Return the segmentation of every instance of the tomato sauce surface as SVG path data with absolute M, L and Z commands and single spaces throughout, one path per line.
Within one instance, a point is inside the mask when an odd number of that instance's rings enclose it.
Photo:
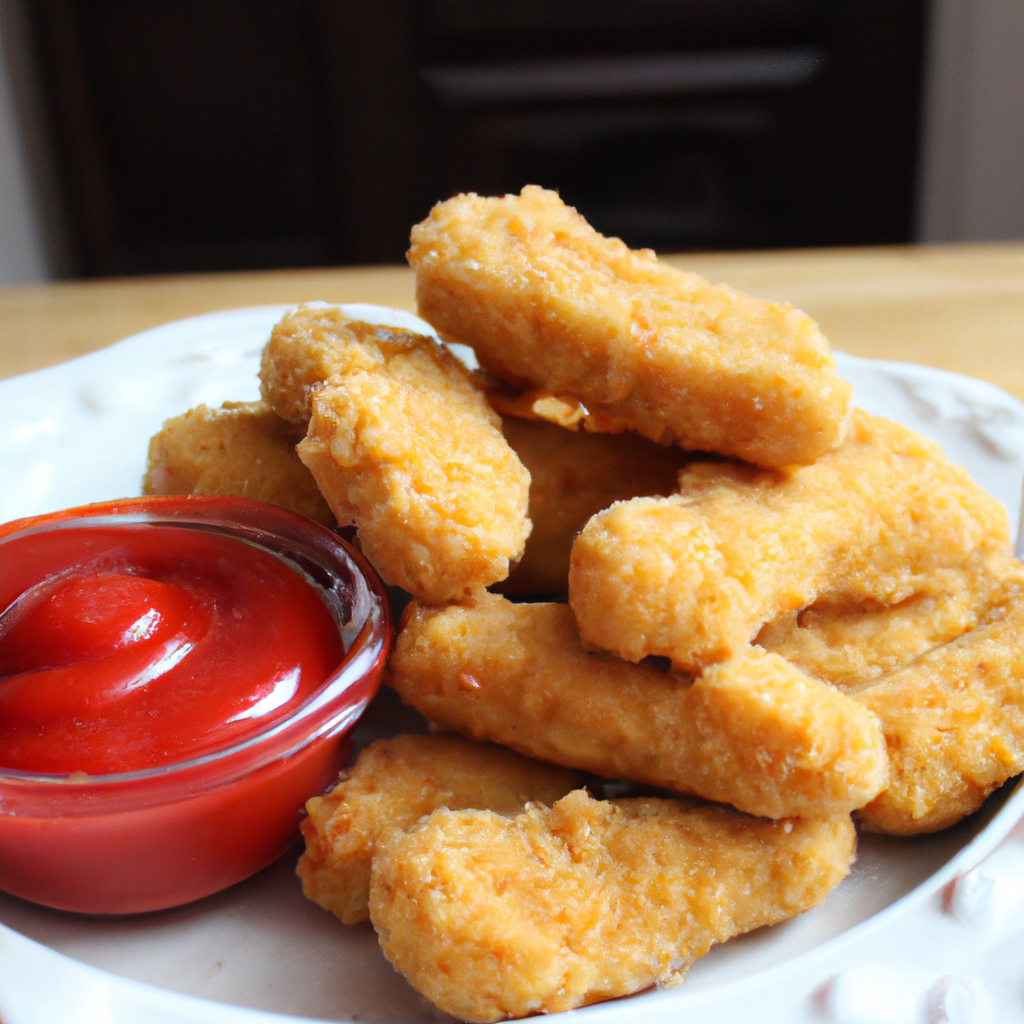
M 0 580 L 0 767 L 42 774 L 107 774 L 137 771 L 192 759 L 235 744 L 291 715 L 341 662 L 345 654 L 338 624 L 314 587 L 284 560 L 259 547 L 216 532 L 154 524 L 67 528 L 25 537 L 5 552 L 5 583 Z

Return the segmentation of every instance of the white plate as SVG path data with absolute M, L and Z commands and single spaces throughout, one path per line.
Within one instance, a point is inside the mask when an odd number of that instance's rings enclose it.
M 221 1024 L 307 1018 L 394 1024 L 446 1019 L 422 1000 L 385 964 L 369 926 L 347 928 L 302 898 L 293 875 L 293 855 L 248 882 L 185 908 L 127 919 L 94 919 L 48 911 L 0 893 L 0 1017 L 4 1024 L 182 1022 Z M 899 969 L 920 988 L 944 970 L 963 969 L 1004 941 L 996 928 L 971 931 L 941 910 L 941 889 L 996 848 L 1024 812 L 1024 790 L 1003 790 L 975 818 L 941 834 L 909 840 L 863 836 L 856 868 L 821 907 L 787 923 L 720 946 L 693 967 L 683 986 L 577 1011 L 593 1024 L 806 1021 L 848 1012 L 837 1003 L 830 1012 L 812 999 L 813 989 L 852 964 L 875 973 L 872 991 L 885 999 L 885 970 Z M 165 419 L 197 404 L 256 399 L 259 352 L 283 306 L 222 312 L 162 326 L 61 366 L 0 382 L 0 521 L 139 492 L 148 440 Z M 1024 476 L 1024 406 L 992 385 L 924 367 L 869 361 L 837 354 L 840 371 L 856 388 L 858 405 L 905 423 L 940 442 L 951 459 L 967 467 L 978 482 L 1006 504 L 1016 525 Z M 408 313 L 350 306 L 355 314 L 426 331 L 426 326 Z M 1020 995 L 1003 997 L 1000 976 L 990 980 L 1003 1021 L 1024 1020 Z

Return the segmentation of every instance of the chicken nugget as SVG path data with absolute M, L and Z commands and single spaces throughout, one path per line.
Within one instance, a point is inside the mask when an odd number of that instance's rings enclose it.
M 439 810 L 407 833 L 395 833 L 373 860 L 370 913 L 385 955 L 416 989 L 443 1010 L 467 1021 L 490 1022 L 537 1013 L 552 1013 L 636 992 L 652 985 L 678 984 L 684 971 L 715 942 L 792 917 L 819 904 L 848 872 L 855 853 L 855 833 L 848 816 L 771 822 L 687 801 L 648 798 L 598 801 L 576 790 L 550 807 L 532 805 L 514 819 L 479 810 Z
M 527 420 L 505 416 L 502 421 L 503 434 L 530 474 L 529 515 L 533 526 L 522 558 L 498 588 L 505 594 L 562 594 L 566 593 L 570 554 L 574 538 L 590 517 L 618 500 L 641 495 L 670 495 L 677 487 L 677 472 L 689 459 L 677 446 L 659 446 L 635 433 L 597 434 L 574 432 L 542 419 Z
M 413 228 L 408 260 L 416 272 L 418 312 L 447 340 L 471 345 L 485 370 L 519 388 L 540 387 L 557 399 L 564 395 L 658 442 L 732 455 L 771 469 L 810 463 L 841 440 L 853 388 L 837 376 L 828 344 L 810 317 L 788 305 L 761 301 L 661 263 L 650 250 L 631 251 L 620 240 L 603 238 L 553 192 L 529 185 L 520 194 L 495 199 L 463 194 L 435 206 L 426 220 Z
M 214 410 L 202 404 L 180 416 L 168 419 L 150 441 L 147 469 L 143 482 L 143 493 L 162 495 L 191 494 L 233 496 L 268 502 L 295 511 L 327 526 L 336 526 L 336 519 L 320 493 L 313 478 L 294 449 L 303 432 L 276 415 L 265 402 L 229 402 Z
M 944 828 L 977 809 L 991 792 L 1024 767 L 1024 660 L 1015 654 L 1024 646 L 1024 618 L 1015 610 L 1024 596 L 1024 567 L 1008 556 L 937 573 L 926 589 L 894 607 L 881 607 L 820 604 L 765 625 L 757 642 L 812 674 L 842 688 L 878 715 L 886 738 L 891 776 L 889 788 L 860 812 L 866 828 L 905 836 Z
M 263 393 L 280 415 L 300 422 L 308 414 L 308 432 L 297 451 L 341 525 L 355 525 L 363 552 L 385 580 L 432 604 L 460 600 L 508 575 L 509 563 L 521 554 L 531 525 L 527 516 L 529 475 L 500 433 L 500 422 L 459 362 L 436 340 L 393 329 L 351 321 L 338 307 L 313 306 L 290 311 L 275 328 L 264 354 Z
M 399 328 L 354 320 L 341 307 L 322 303 L 307 303 L 289 310 L 275 326 L 261 356 L 260 385 L 262 397 L 282 419 L 304 428 L 310 419 L 310 397 L 328 378 L 361 369 L 370 371 L 380 366 L 387 354 L 408 349 L 417 336 Z
M 513 817 L 531 800 L 550 804 L 582 784 L 582 774 L 533 761 L 501 747 L 475 744 L 455 735 L 407 735 L 374 742 L 361 753 L 355 765 L 327 795 L 308 800 L 302 830 L 307 847 L 296 868 L 306 897 L 335 914 L 345 924 L 366 920 L 371 861 L 375 850 L 392 829 L 407 829 L 437 808 L 480 808 Z
M 831 600 L 895 605 L 923 589 L 935 572 L 976 559 L 1005 557 L 1009 550 L 1009 530 L 1005 508 L 971 481 L 966 471 L 949 463 L 936 444 L 895 423 L 856 410 L 849 439 L 811 466 L 782 474 L 734 464 L 694 463 L 680 474 L 680 493 L 666 498 L 640 498 L 615 505 L 591 519 L 574 544 L 569 580 L 569 597 L 584 643 L 636 662 L 649 655 L 668 656 L 676 667 L 691 671 L 737 654 L 754 638 L 765 623 L 828 596 Z
M 889 787 L 860 812 L 861 820 L 871 829 L 905 836 L 942 829 L 978 809 L 991 792 L 1024 769 L 1024 570 L 1007 579 L 1001 599 L 985 614 L 981 623 L 958 639 L 932 649 L 853 695 L 880 719 L 888 748 L 891 774 Z
M 832 602 L 826 599 L 798 612 L 787 613 L 763 626 L 757 637 L 756 644 L 782 656 L 811 675 L 853 694 L 881 677 L 904 666 L 927 651 L 957 639 L 978 626 L 1003 597 L 1008 580 L 1019 572 L 1016 561 L 1008 556 L 1003 560 L 970 561 L 965 566 L 938 570 L 916 594 L 890 607 L 873 602 Z
M 613 657 L 589 653 L 581 647 L 569 607 L 557 603 L 517 604 L 485 592 L 473 605 L 434 609 L 411 605 L 388 665 L 387 680 L 403 699 L 431 720 L 481 740 L 491 740 L 543 760 L 603 775 L 695 794 L 770 818 L 847 812 L 868 802 L 884 788 L 887 776 L 886 752 L 877 718 L 854 699 L 799 671 L 781 658 L 753 647 L 740 658 L 712 667 L 696 678 L 667 672 L 649 664 L 633 665 Z

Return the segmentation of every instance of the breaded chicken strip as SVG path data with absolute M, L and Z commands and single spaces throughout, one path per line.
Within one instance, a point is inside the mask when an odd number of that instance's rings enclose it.
M 980 807 L 987 795 L 1024 768 L 1024 659 L 1017 654 L 1024 648 L 1024 614 L 1017 610 L 1024 600 L 1024 568 L 1008 555 L 1002 561 L 989 559 L 982 570 L 975 564 L 938 573 L 929 587 L 901 604 L 886 608 L 819 605 L 766 625 L 758 637 L 759 644 L 787 658 L 807 672 L 841 687 L 877 714 L 886 737 L 891 775 L 889 788 L 860 812 L 864 824 L 871 829 L 905 836 L 945 828 Z
M 262 397 L 282 419 L 305 428 L 310 420 L 310 397 L 329 378 L 359 370 L 371 371 L 379 367 L 387 356 L 432 340 L 395 327 L 351 319 L 342 307 L 321 303 L 307 303 L 292 309 L 275 325 L 261 356 L 260 385 Z
M 659 446 L 634 433 L 604 434 L 579 433 L 543 420 L 526 420 L 505 416 L 502 421 L 503 435 L 531 474 L 529 514 L 533 527 L 522 558 L 499 588 L 505 594 L 564 594 L 567 588 L 570 552 L 576 535 L 591 516 L 619 500 L 640 495 L 670 495 L 677 487 L 677 472 L 689 460 L 677 446 Z
M 327 795 L 310 799 L 306 805 L 308 816 L 301 825 L 307 848 L 296 867 L 306 897 L 335 914 L 345 924 L 366 920 L 371 861 L 378 846 L 393 829 L 406 830 L 439 807 L 486 809 L 512 817 L 532 800 L 550 804 L 582 784 L 582 774 L 534 761 L 500 747 L 476 744 L 454 735 L 410 735 L 374 742 L 361 753 L 354 767 Z
M 933 649 L 854 695 L 881 720 L 889 752 L 891 775 L 889 788 L 859 813 L 865 825 L 875 830 L 906 836 L 947 827 L 980 807 L 986 797 L 1006 780 L 1024 770 L 1024 570 L 1019 570 L 1007 580 L 1000 600 L 987 612 L 980 625 L 956 640 Z
M 631 251 L 620 240 L 603 238 L 553 192 L 528 185 L 519 196 L 496 198 L 462 195 L 436 205 L 427 219 L 413 228 L 408 260 L 416 272 L 418 312 L 447 340 L 472 345 L 484 369 L 519 388 L 539 387 L 557 397 L 568 396 L 656 441 L 735 456 L 769 468 L 811 463 L 840 440 L 853 389 L 837 376 L 827 343 L 810 317 L 790 306 L 761 301 L 660 263 L 651 250 Z
M 472 607 L 428 608 L 410 605 L 388 666 L 388 681 L 404 700 L 432 720 L 476 738 L 501 743 L 530 756 L 603 775 L 693 793 L 769 818 L 849 812 L 871 800 L 886 784 L 887 762 L 878 720 L 857 701 L 795 669 L 783 659 L 753 647 L 743 657 L 712 667 L 696 679 L 587 652 L 581 647 L 569 607 L 559 604 L 514 604 L 493 594 L 482 594 Z
M 897 604 L 921 590 L 937 571 L 962 565 L 969 559 L 1004 558 L 1010 549 L 1006 508 L 970 481 L 966 471 L 949 463 L 936 444 L 899 425 L 857 410 L 848 439 L 812 466 L 781 474 L 733 464 L 695 463 L 680 474 L 680 493 L 668 498 L 641 498 L 618 504 L 591 519 L 575 542 L 569 579 L 569 597 L 584 643 L 636 662 L 651 654 L 669 657 L 677 668 L 691 671 L 738 654 L 767 622 L 826 597 L 833 601 Z
M 459 362 L 434 340 L 394 329 L 352 322 L 339 308 L 317 306 L 294 309 L 276 326 L 264 354 L 262 382 L 264 396 L 283 417 L 301 422 L 308 408 L 309 429 L 297 450 L 341 525 L 355 524 L 363 551 L 383 578 L 431 604 L 460 600 L 507 576 L 510 562 L 521 555 L 530 526 L 527 516 L 529 475 L 500 433 L 500 422 Z
M 170 418 L 150 441 L 147 469 L 143 482 L 144 494 L 192 494 L 243 497 L 283 506 L 333 528 L 336 524 L 335 518 L 294 449 L 303 432 L 278 417 L 264 402 L 244 403 L 229 402 L 214 410 L 202 404 L 181 416 Z
M 855 834 L 848 816 L 770 822 L 687 801 L 650 798 L 598 801 L 577 790 L 550 807 L 533 805 L 512 820 L 486 811 L 438 811 L 406 834 L 397 833 L 374 858 L 369 910 L 385 955 L 422 995 L 461 1020 L 486 1022 L 564 1010 L 679 981 L 686 968 L 715 942 L 792 917 L 819 904 L 848 871 L 855 852 Z
M 900 603 L 887 607 L 873 602 L 834 604 L 824 600 L 801 611 L 787 613 L 765 625 L 757 635 L 757 645 L 782 656 L 812 676 L 824 680 L 849 693 L 856 692 L 934 648 L 950 642 L 976 628 L 994 608 L 1004 600 L 1007 583 L 1019 573 L 1018 563 L 1008 556 L 1004 560 L 990 559 L 936 572 L 922 589 Z

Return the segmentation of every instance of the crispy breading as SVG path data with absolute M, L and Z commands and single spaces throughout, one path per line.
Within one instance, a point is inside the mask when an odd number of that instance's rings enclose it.
M 503 417 L 502 433 L 531 476 L 528 516 L 534 524 L 525 551 L 500 589 L 510 594 L 556 594 L 566 592 L 571 542 L 589 518 L 616 500 L 643 494 L 669 494 L 676 488 L 676 474 L 688 458 L 677 446 L 661 447 L 633 433 L 617 435 L 576 433 L 545 421 Z M 279 418 L 265 402 L 227 403 L 215 410 L 202 405 L 168 421 L 151 441 L 148 469 L 143 483 L 144 494 L 215 494 L 254 498 L 287 507 L 331 527 L 337 524 L 334 516 L 295 450 L 304 429 Z
M 1024 769 L 1024 659 L 1017 654 L 1024 646 L 1024 618 L 1016 609 L 1024 596 L 1024 570 L 1014 558 L 1008 557 L 939 572 L 926 589 L 903 603 L 888 608 L 819 605 L 766 625 L 757 642 L 793 661 L 807 672 L 841 687 L 877 714 L 885 734 L 890 764 L 890 787 L 859 813 L 866 828 L 905 836 L 945 828 L 978 809 L 988 795 L 1010 777 Z
M 933 649 L 853 695 L 880 718 L 888 747 L 891 773 L 889 788 L 860 812 L 861 820 L 871 829 L 905 836 L 944 828 L 979 808 L 987 796 L 1009 778 L 1024 770 L 1024 570 L 1020 566 L 1004 579 L 1003 592 L 976 627 L 958 639 Z
M 550 804 L 581 784 L 582 774 L 537 762 L 500 747 L 476 744 L 455 735 L 407 735 L 374 742 L 361 753 L 355 765 L 327 795 L 308 800 L 302 830 L 307 847 L 296 868 L 306 897 L 335 914 L 345 924 L 366 920 L 371 861 L 378 844 L 394 829 L 405 830 L 437 808 L 479 808 L 510 816 L 517 814 L 531 800 Z
M 408 260 L 416 272 L 418 311 L 447 340 L 472 345 L 483 368 L 517 387 L 540 387 L 555 397 L 577 398 L 589 410 L 622 422 L 657 442 L 676 441 L 684 448 L 720 452 L 773 468 L 810 463 L 840 440 L 853 389 L 837 376 L 828 344 L 810 317 L 788 305 L 761 301 L 659 262 L 651 250 L 630 251 L 620 240 L 604 238 L 554 193 L 529 185 L 520 194 L 495 199 L 463 194 L 435 206 L 426 220 L 413 228 Z
M 143 480 L 143 493 L 217 495 L 249 498 L 282 506 L 333 528 L 337 520 L 318 491 L 316 484 L 294 449 L 303 433 L 276 415 L 265 402 L 226 402 L 218 410 L 200 405 L 180 416 L 169 418 L 150 442 L 146 474 Z
M 568 607 L 560 604 L 514 604 L 494 594 L 482 594 L 473 605 L 436 609 L 410 605 L 389 663 L 387 679 L 403 699 L 432 720 L 476 738 L 501 743 L 530 756 L 603 775 L 698 794 L 768 818 L 847 812 L 868 802 L 885 786 L 887 774 L 885 747 L 876 717 L 854 699 L 803 673 L 778 656 L 753 647 L 741 658 L 711 667 L 697 679 L 583 650 Z
M 616 501 L 639 495 L 670 495 L 677 487 L 677 472 L 688 458 L 677 446 L 659 446 L 635 433 L 611 434 L 578 433 L 543 420 L 527 420 L 505 416 L 502 421 L 503 434 L 530 474 L 529 516 L 533 525 L 523 556 L 499 588 L 505 594 L 562 594 L 566 592 L 570 553 L 575 536 L 591 516 Z
M 889 607 L 872 602 L 844 603 L 819 602 L 804 610 L 784 614 L 763 627 L 757 637 L 757 644 L 786 658 L 806 672 L 852 694 L 934 648 L 953 641 L 978 626 L 995 605 L 1002 600 L 1008 580 L 1017 574 L 1017 562 L 1008 556 L 1003 560 L 971 561 L 961 567 L 939 570 L 910 598 Z
M 373 371 L 391 352 L 408 350 L 417 336 L 399 328 L 354 320 L 339 306 L 318 302 L 300 305 L 288 311 L 274 327 L 261 356 L 260 383 L 262 397 L 280 417 L 304 428 L 310 419 L 310 396 L 329 378 L 359 370 Z
M 734 464 L 694 463 L 680 474 L 680 493 L 666 498 L 641 498 L 617 504 L 592 519 L 574 542 L 568 594 L 585 644 L 637 662 L 650 654 L 669 657 L 677 668 L 692 670 L 738 654 L 767 622 L 827 597 L 832 601 L 898 604 L 924 588 L 937 571 L 962 565 L 967 559 L 1004 558 L 1010 549 L 1006 508 L 971 481 L 966 471 L 949 463 L 936 444 L 895 423 L 856 410 L 848 439 L 813 465 L 782 474 Z
M 461 1020 L 485 1022 L 565 1010 L 680 980 L 685 969 L 717 941 L 792 917 L 818 904 L 848 872 L 855 851 L 855 834 L 848 816 L 769 822 L 715 807 L 651 798 L 598 801 L 576 790 L 550 808 L 534 805 L 513 819 L 483 811 L 438 811 L 407 833 L 395 833 L 373 859 L 370 912 L 385 955 L 422 995 Z
M 531 525 L 527 516 L 529 475 L 500 433 L 500 422 L 459 362 L 434 339 L 349 320 L 338 307 L 311 306 L 290 311 L 275 328 L 264 355 L 263 384 L 265 396 L 283 417 L 300 418 L 309 409 L 309 431 L 297 450 L 339 522 L 356 525 L 362 550 L 384 579 L 433 604 L 462 599 L 507 576 L 510 562 L 520 557 Z
M 532 388 L 522 392 L 483 370 L 476 370 L 473 377 L 486 392 L 490 404 L 500 415 L 551 423 L 576 432 L 607 434 L 633 432 L 629 424 L 620 419 L 587 407 L 578 399 L 567 396 L 555 396 L 543 388 Z M 665 441 L 660 447 L 667 447 L 671 441 Z

